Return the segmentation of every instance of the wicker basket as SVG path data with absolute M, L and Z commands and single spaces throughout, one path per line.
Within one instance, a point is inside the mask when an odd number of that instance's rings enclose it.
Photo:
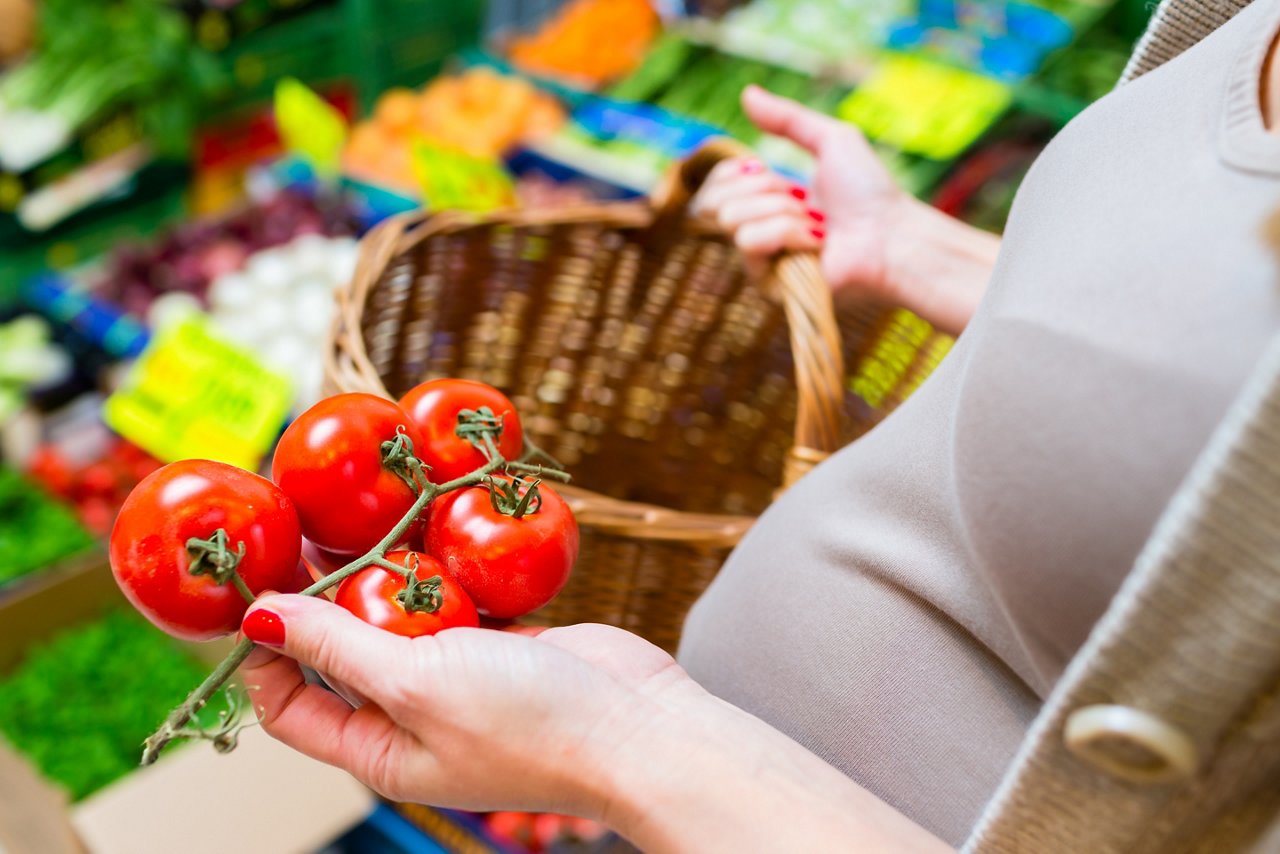
M 779 259 L 772 282 L 761 286 L 744 275 L 738 254 L 713 224 L 686 216 L 687 202 L 715 163 L 739 151 L 727 143 L 712 143 L 672 172 L 651 203 L 617 203 L 556 212 L 514 211 L 485 215 L 415 213 L 388 221 L 365 238 L 353 283 L 342 291 L 325 374 L 330 391 L 364 391 L 396 398 L 424 379 L 453 375 L 489 382 L 512 397 L 532 438 L 567 465 L 576 485 L 564 488 L 582 529 L 582 552 L 573 577 L 558 599 L 527 620 L 540 625 L 592 621 L 625 627 L 668 649 L 675 648 L 687 609 L 711 581 L 727 554 L 778 490 L 879 420 L 927 373 L 950 341 L 898 309 L 863 304 L 837 317 L 814 257 L 794 254 Z M 851 393 L 845 363 L 855 366 L 853 386 L 879 389 L 873 395 Z

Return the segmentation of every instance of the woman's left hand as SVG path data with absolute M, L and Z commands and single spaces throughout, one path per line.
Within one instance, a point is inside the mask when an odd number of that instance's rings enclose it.
M 269 612 L 284 632 L 278 653 L 259 648 L 241 670 L 264 728 L 276 738 L 315 758 L 342 767 L 388 798 L 472 809 L 527 809 L 603 818 L 606 811 L 605 777 L 617 761 L 616 752 L 663 718 L 662 707 L 682 694 L 701 692 L 666 653 L 628 632 L 601 625 L 510 632 L 457 628 L 411 640 L 365 624 L 339 606 L 311 597 L 280 595 L 261 599 L 245 617 L 246 635 L 263 641 L 262 624 L 274 622 L 260 613 Z M 304 683 L 299 661 L 370 701 L 356 709 L 320 685 Z
M 277 650 L 255 649 L 242 673 L 265 730 L 297 750 L 343 768 L 388 798 L 475 810 L 511 809 L 565 813 L 600 820 L 647 851 L 846 850 L 942 851 L 942 843 L 780 732 L 704 691 L 664 652 L 627 631 L 599 625 L 516 631 L 457 628 L 410 640 L 371 626 L 326 600 L 291 594 L 258 599 L 241 626 L 251 641 L 275 644 Z M 298 663 L 307 664 L 366 701 L 358 709 L 319 685 L 305 683 Z

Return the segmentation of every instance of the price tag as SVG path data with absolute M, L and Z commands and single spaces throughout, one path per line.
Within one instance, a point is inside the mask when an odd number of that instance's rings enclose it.
M 342 151 L 348 135 L 348 125 L 342 113 L 306 86 L 293 78 L 282 78 L 276 86 L 274 108 L 277 127 L 286 150 L 303 158 L 323 177 L 335 177 L 340 171 Z
M 413 146 L 413 169 L 422 189 L 427 207 L 432 210 L 461 210 L 481 212 L 512 206 L 515 201 L 514 184 L 510 175 L 498 160 L 473 156 L 419 139 Z
M 289 381 L 263 367 L 252 355 L 216 334 L 205 317 L 196 314 L 161 331 L 133 366 L 122 387 L 105 402 L 104 419 L 115 431 L 165 462 L 188 458 L 213 459 L 254 471 L 286 421 L 293 396 Z
M 960 154 L 988 128 L 1011 104 L 1013 90 L 996 80 L 911 55 L 893 54 L 884 59 L 861 86 L 848 96 L 837 109 L 840 117 L 857 125 L 871 138 L 908 152 L 939 160 L 948 160 Z

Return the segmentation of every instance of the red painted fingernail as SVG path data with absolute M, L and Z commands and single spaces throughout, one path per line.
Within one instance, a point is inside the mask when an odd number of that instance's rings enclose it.
M 808 195 L 807 191 L 803 188 L 798 186 L 793 186 L 790 190 L 791 195 L 798 200 L 803 201 L 807 199 Z
M 262 607 L 248 614 L 243 620 L 241 629 L 246 638 L 256 643 L 268 646 L 279 647 L 283 645 L 285 640 L 285 628 L 280 616 Z
M 825 240 L 826 232 L 822 229 L 815 228 L 810 230 L 810 234 L 815 238 L 820 241 Z
M 815 209 L 810 208 L 807 211 L 808 216 L 817 223 L 824 223 L 826 219 L 825 215 L 821 212 Z
M 741 172 L 744 174 L 757 174 L 763 172 L 765 168 L 763 163 L 757 160 L 745 160 L 741 166 Z

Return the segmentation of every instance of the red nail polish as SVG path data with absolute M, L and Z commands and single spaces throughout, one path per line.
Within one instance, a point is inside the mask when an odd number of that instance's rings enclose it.
M 268 646 L 279 647 L 283 645 L 285 640 L 285 628 L 280 616 L 264 608 L 259 608 L 249 613 L 243 620 L 241 629 L 246 638 L 256 643 Z
M 822 229 L 815 228 L 810 230 L 810 234 L 815 238 L 820 241 L 825 240 L 826 232 Z
M 763 172 L 765 168 L 762 162 L 755 160 L 745 160 L 741 166 L 741 172 L 744 174 L 757 174 Z
M 789 191 L 792 196 L 798 200 L 803 201 L 807 199 L 808 195 L 807 191 L 803 188 L 798 186 L 793 186 Z
M 825 214 L 813 208 L 807 210 L 808 216 L 817 223 L 824 223 L 826 219 Z

